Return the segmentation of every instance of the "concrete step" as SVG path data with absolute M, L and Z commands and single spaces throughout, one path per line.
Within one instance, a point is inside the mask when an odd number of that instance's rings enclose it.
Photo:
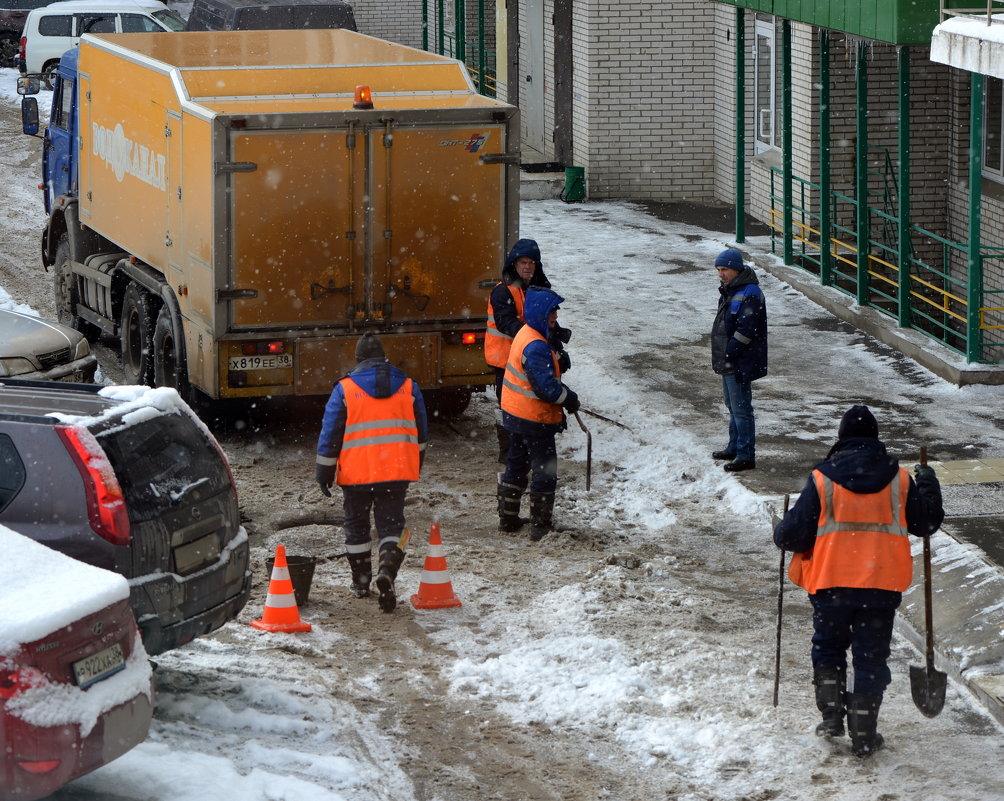
M 533 172 L 521 171 L 520 180 L 520 200 L 558 199 L 566 180 L 564 172 Z

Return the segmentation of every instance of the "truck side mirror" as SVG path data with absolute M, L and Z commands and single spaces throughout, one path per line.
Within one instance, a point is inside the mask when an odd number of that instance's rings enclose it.
M 22 128 L 24 134 L 34 136 L 38 135 L 39 129 L 39 114 L 37 100 L 35 97 L 22 97 L 22 105 L 21 109 L 22 117 Z
M 22 75 L 17 78 L 17 94 L 24 96 L 27 95 L 37 95 L 40 90 L 40 78 L 36 75 Z

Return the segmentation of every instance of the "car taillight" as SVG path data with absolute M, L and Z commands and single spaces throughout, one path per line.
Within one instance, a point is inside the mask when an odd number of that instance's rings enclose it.
M 70 454 L 82 477 L 87 500 L 90 525 L 97 534 L 114 545 L 124 546 L 130 542 L 131 532 L 124 496 L 118 480 L 103 450 L 91 432 L 81 426 L 55 426 L 57 433 Z
M 47 760 L 43 761 L 18 761 L 17 765 L 26 771 L 33 774 L 41 774 L 50 772 L 58 768 L 61 763 L 59 760 Z
M 0 699 L 9 700 L 29 689 L 46 683 L 44 675 L 40 670 L 27 666 L 21 666 L 14 668 L 8 668 L 0 667 Z
M 19 60 L 25 60 L 26 56 L 26 37 L 21 37 L 19 47 Z

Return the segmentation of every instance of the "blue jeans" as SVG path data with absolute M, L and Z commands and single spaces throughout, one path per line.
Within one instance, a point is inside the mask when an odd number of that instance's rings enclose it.
M 896 609 L 901 601 L 901 593 L 879 590 L 840 588 L 823 589 L 809 596 L 813 609 L 812 663 L 814 667 L 832 666 L 846 668 L 848 647 L 852 651 L 853 677 L 853 693 L 881 695 L 892 678 L 887 665 Z
M 752 402 L 752 382 L 739 381 L 733 373 L 722 375 L 724 402 L 730 413 L 728 451 L 735 454 L 737 460 L 755 461 L 755 423 Z
M 506 469 L 502 480 L 506 483 L 526 489 L 528 473 L 532 473 L 532 478 L 529 491 L 537 493 L 551 493 L 555 491 L 557 483 L 557 463 L 555 435 L 552 431 L 539 436 L 535 436 L 511 432 L 510 446 L 507 457 Z

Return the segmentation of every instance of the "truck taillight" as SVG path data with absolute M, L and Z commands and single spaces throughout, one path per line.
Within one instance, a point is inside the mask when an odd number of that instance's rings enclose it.
M 357 85 L 355 88 L 353 108 L 362 110 L 374 108 L 371 91 L 369 85 Z
M 476 345 L 483 342 L 485 338 L 485 333 L 482 331 L 478 332 L 448 332 L 444 334 L 444 339 L 447 344 L 456 345 L 456 344 L 471 345 Z
M 56 426 L 57 433 L 77 467 L 83 480 L 91 528 L 102 538 L 115 545 L 124 546 L 130 542 L 131 534 L 127 510 L 122 489 L 112 467 L 99 443 L 90 431 L 81 426 Z
M 241 344 L 241 353 L 246 356 L 260 355 L 281 354 L 285 353 L 285 343 L 282 341 L 272 341 L 270 342 L 246 342 Z

